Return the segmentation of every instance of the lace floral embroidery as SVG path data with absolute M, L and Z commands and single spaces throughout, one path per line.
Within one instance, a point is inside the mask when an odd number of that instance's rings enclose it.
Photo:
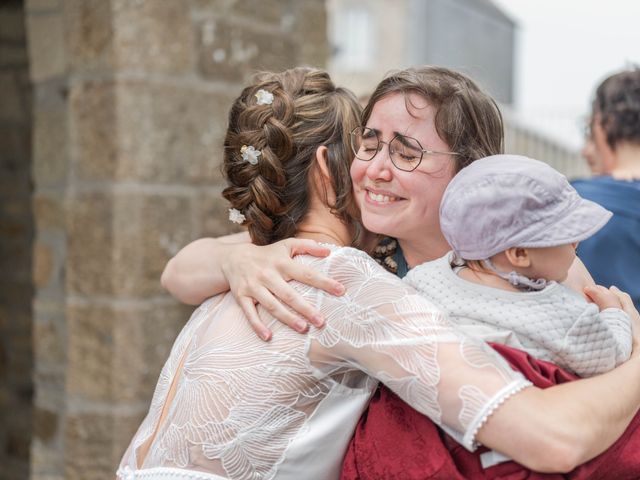
M 349 248 L 335 249 L 329 258 L 297 257 L 346 285 L 347 293 L 341 297 L 335 297 L 294 282 L 290 283 L 305 299 L 318 307 L 328 322 L 323 329 L 312 329 L 308 335 L 302 335 L 278 323 L 261 306 L 258 313 L 274 332 L 272 342 L 263 342 L 256 337 L 231 295 L 216 297 L 197 310 L 178 338 L 160 378 L 149 413 L 135 437 L 121 465 L 138 468 L 136 455 L 140 447 L 153 437 L 153 441 L 143 468 L 161 467 L 205 471 L 232 479 L 273 479 L 287 456 L 287 451 L 296 438 L 303 438 L 310 419 L 323 400 L 336 390 L 359 384 L 370 376 L 383 381 L 404 400 L 464 441 L 467 448 L 472 448 L 475 433 L 486 417 L 504 397 L 504 393 L 523 383 L 522 377 L 505 366 L 499 356 L 465 340 L 456 333 L 442 314 L 398 279 L 386 272 L 364 253 Z M 343 425 L 331 424 L 330 411 L 323 423 L 338 432 Z M 163 423 L 159 423 L 163 410 L 169 413 Z M 170 391 L 174 393 L 170 405 L 166 406 Z

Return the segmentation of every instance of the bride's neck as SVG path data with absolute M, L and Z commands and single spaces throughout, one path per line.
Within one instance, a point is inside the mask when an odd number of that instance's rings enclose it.
M 334 244 L 340 246 L 350 245 L 352 241 L 353 235 L 342 221 L 327 209 L 317 209 L 311 208 L 305 219 L 299 226 L 296 236 L 298 238 L 306 238 L 321 242 Z
M 300 230 L 296 236 L 298 238 L 302 238 L 314 240 L 320 243 L 328 243 L 333 244 L 339 246 L 344 246 L 349 244 L 344 238 L 340 238 L 340 236 L 332 232 L 315 231 L 307 230 L 304 231 Z

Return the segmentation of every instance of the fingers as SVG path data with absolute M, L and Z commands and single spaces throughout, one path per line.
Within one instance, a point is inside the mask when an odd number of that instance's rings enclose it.
M 255 291 L 255 292 L 252 296 L 258 304 L 266 310 L 277 320 L 291 328 L 301 333 L 307 332 L 308 324 L 304 319 L 292 312 L 280 301 L 279 296 L 274 296 L 271 289 L 261 287 Z M 286 285 L 286 281 L 282 283 Z
M 621 304 L 621 308 L 627 313 L 631 320 L 634 333 L 634 337 L 638 337 L 640 334 L 640 314 L 636 308 L 630 295 L 622 291 L 615 286 L 611 286 L 610 290 L 617 298 Z
M 333 279 L 322 274 L 313 268 L 299 263 L 292 263 L 294 262 L 283 265 L 283 272 L 287 278 L 298 281 L 299 282 L 324 291 L 330 294 L 339 296 L 345 293 L 345 289 L 343 285 Z
M 327 246 L 323 246 L 312 240 L 306 239 L 297 239 L 294 238 L 285 240 L 285 242 L 290 252 L 291 256 L 306 254 L 318 257 L 326 257 L 332 252 Z
M 340 283 L 292 259 L 295 254 L 308 254 L 321 257 L 329 255 L 331 250 L 311 240 L 299 239 L 287 239 L 265 247 L 245 246 L 242 255 L 230 262 L 230 267 L 224 271 L 229 281 L 230 288 L 247 317 L 253 330 L 263 339 L 271 338 L 271 332 L 260 319 L 255 303 L 266 309 L 275 319 L 299 332 L 307 332 L 308 322 L 317 327 L 323 327 L 324 320 L 319 312 L 304 299 L 303 295 L 289 284 L 291 279 L 334 295 L 341 295 L 346 291 Z
M 640 355 L 640 314 L 634 305 L 633 301 L 629 295 L 613 285 L 610 289 L 612 293 L 616 295 L 622 304 L 622 308 L 629 316 L 632 322 L 633 342 L 633 349 L 632 356 L 636 356 Z
M 287 313 L 295 317 L 297 322 L 307 320 L 313 325 L 319 328 L 324 325 L 324 319 L 321 314 L 306 301 L 304 299 L 301 294 L 294 289 L 288 282 L 279 282 L 278 284 L 274 284 L 271 288 L 272 293 L 280 300 L 290 307 L 296 313 L 292 313 L 287 310 Z M 278 317 L 279 320 L 289 324 L 289 322 Z
M 588 285 L 583 288 L 583 292 L 595 303 L 597 303 L 597 301 L 602 295 L 602 291 L 607 289 L 599 285 Z
M 628 293 L 621 291 L 617 286 L 611 286 L 610 290 L 619 300 L 622 305 L 622 307 L 625 311 L 629 310 L 633 310 L 636 314 L 638 313 L 634 305 L 633 301 L 631 297 Z
M 267 341 L 271 339 L 271 332 L 262 322 L 258 314 L 254 303 L 251 298 L 245 297 L 235 299 L 242 309 L 249 322 L 251 327 L 254 331 L 262 340 Z
M 600 285 L 589 285 L 584 288 L 584 293 L 602 310 L 609 308 L 622 308 L 622 304 L 617 294 L 616 293 Z
M 299 331 L 306 331 L 308 321 L 317 327 L 323 327 L 324 321 L 320 313 L 305 301 L 301 293 L 295 290 L 289 283 L 290 279 L 299 279 L 305 284 L 305 278 L 312 276 L 313 284 L 323 284 L 316 279 L 318 275 L 313 269 L 301 265 L 287 258 L 287 261 L 278 264 L 275 270 L 264 270 L 255 277 L 253 286 L 249 295 L 268 310 L 276 319 Z M 329 279 L 332 289 L 334 283 L 339 284 Z M 291 308 L 292 312 L 281 304 L 286 305 Z

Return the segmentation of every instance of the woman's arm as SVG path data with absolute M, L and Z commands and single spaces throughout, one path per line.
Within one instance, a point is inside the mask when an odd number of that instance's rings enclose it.
M 231 252 L 234 246 L 250 243 L 250 239 L 248 233 L 239 233 L 217 238 L 203 238 L 193 241 L 183 248 L 172 258 L 168 261 L 161 275 L 161 284 L 170 294 L 183 303 L 191 305 L 200 305 L 206 298 L 229 290 L 229 285 L 220 268 L 220 264 L 223 258 Z
M 633 330 L 633 354 L 630 360 L 608 373 L 587 379 L 567 383 L 543 390 L 531 388 L 525 390 L 508 401 L 493 414 L 478 434 L 478 439 L 484 444 L 502 452 L 533 470 L 568 472 L 606 450 L 620 437 L 640 408 L 640 383 L 637 379 L 640 372 L 640 316 L 629 295 L 612 286 L 624 310 L 631 318 Z M 607 292 L 593 288 L 589 293 L 597 304 Z
M 608 373 L 588 379 L 571 382 L 546 389 L 528 388 L 505 402 L 488 420 L 476 437 L 481 443 L 503 453 L 532 470 L 543 472 L 568 472 L 606 450 L 620 437 L 640 407 L 640 384 L 637 380 L 640 370 L 640 360 L 637 356 Z
M 531 469 L 543 472 L 569 471 L 610 447 L 628 425 L 640 406 L 640 361 L 637 355 L 620 367 L 604 375 L 542 390 L 531 386 L 486 345 L 463 336 L 432 306 L 405 285 L 363 262 L 350 264 L 340 258 L 327 272 L 348 287 L 345 299 L 325 297 L 320 307 L 327 315 L 327 325 L 322 331 L 311 331 L 313 339 L 310 355 L 325 364 L 327 355 L 361 369 L 383 382 L 406 402 L 441 426 L 468 448 L 472 448 L 474 438 Z M 627 295 L 623 303 L 637 326 L 640 318 Z
M 288 280 L 295 280 L 340 296 L 345 291 L 339 283 L 300 263 L 292 260 L 295 255 L 306 254 L 321 257 L 329 255 L 329 249 L 310 240 L 298 239 L 288 239 L 266 246 L 255 246 L 250 243 L 248 234 L 242 233 L 219 238 L 202 238 L 187 245 L 167 263 L 161 277 L 162 286 L 181 302 L 196 305 L 216 294 L 231 290 L 258 335 L 267 341 L 272 334 L 260 320 L 254 304 L 259 303 L 269 310 L 271 314 L 282 322 L 299 331 L 306 331 L 307 321 L 316 326 L 322 326 L 323 320 L 318 311 L 310 305 L 288 284 Z

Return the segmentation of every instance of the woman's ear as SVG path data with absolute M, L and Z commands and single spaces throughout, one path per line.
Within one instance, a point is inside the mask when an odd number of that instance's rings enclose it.
M 329 206 L 333 206 L 335 202 L 335 194 L 332 185 L 332 179 L 328 164 L 328 150 L 326 146 L 321 146 L 316 149 L 315 158 L 316 160 L 312 177 L 314 181 L 315 188 L 325 204 Z
M 331 177 L 328 165 L 328 150 L 326 146 L 322 145 L 317 148 L 315 156 L 316 156 L 316 162 L 320 173 L 325 181 L 330 181 Z
M 513 267 L 527 268 L 531 266 L 531 258 L 529 252 L 527 248 L 517 247 L 513 247 L 508 249 L 504 252 L 507 259 Z

